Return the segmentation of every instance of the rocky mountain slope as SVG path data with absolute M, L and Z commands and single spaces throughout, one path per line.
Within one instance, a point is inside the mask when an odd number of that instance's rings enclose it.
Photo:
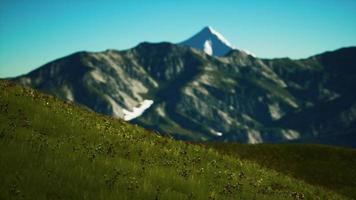
M 355 142 L 347 140 L 356 134 L 356 117 L 355 106 L 356 48 L 352 47 L 324 53 L 304 59 L 292 60 L 287 58 L 275 59 L 261 59 L 250 55 L 243 51 L 235 49 L 220 57 L 215 57 L 185 45 L 178 45 L 167 43 L 149 43 L 145 42 L 131 49 L 123 51 L 109 50 L 102 52 L 79 52 L 51 62 L 25 75 L 11 79 L 21 84 L 47 92 L 65 100 L 74 101 L 100 113 L 128 120 L 132 122 L 157 131 L 163 134 L 169 134 L 178 139 L 193 140 L 213 140 L 236 141 L 247 143 L 298 141 L 319 143 L 319 138 L 337 137 L 332 140 L 336 143 L 339 134 L 347 142 L 338 142 L 342 145 L 355 146 Z

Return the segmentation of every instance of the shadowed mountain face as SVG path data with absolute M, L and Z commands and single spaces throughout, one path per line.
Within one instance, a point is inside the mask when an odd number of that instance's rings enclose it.
M 49 63 L 28 74 L 12 79 L 21 84 L 47 92 L 63 99 L 73 101 L 88 107 L 94 111 L 119 118 L 123 118 L 131 112 L 144 113 L 131 121 L 164 134 L 169 134 L 178 139 L 195 140 L 215 140 L 238 141 L 248 143 L 299 141 L 325 142 L 332 138 L 332 143 L 348 146 L 354 146 L 356 142 L 348 139 L 356 135 L 356 104 L 354 91 L 356 91 L 356 47 L 346 48 L 313 56 L 307 59 L 293 60 L 287 58 L 277 59 L 260 59 L 238 50 L 233 50 L 223 57 L 213 57 L 192 48 L 168 43 L 143 43 L 129 50 L 123 51 L 110 50 L 98 53 L 82 52 L 76 53 Z M 153 104 L 147 107 L 141 104 L 146 100 L 152 100 Z

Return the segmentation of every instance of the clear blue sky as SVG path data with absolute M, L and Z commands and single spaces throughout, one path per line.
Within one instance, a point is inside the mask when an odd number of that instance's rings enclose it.
M 52 60 L 81 50 L 100 51 L 110 48 L 115 49 L 125 49 L 130 48 L 143 41 L 157 42 L 162 41 L 179 42 L 190 37 L 206 25 L 210 25 L 221 33 L 237 47 L 251 51 L 259 57 L 267 58 L 288 56 L 292 58 L 300 58 L 346 46 L 356 46 L 356 0 L 241 0 L 148 0 L 117 0 L 113 1 L 97 0 L 56 1 L 48 0 L 0 0 L 0 77 L 16 76 L 30 71 Z

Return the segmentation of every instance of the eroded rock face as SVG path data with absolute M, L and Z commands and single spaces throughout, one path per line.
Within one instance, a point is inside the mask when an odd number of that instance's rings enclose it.
M 49 63 L 25 75 L 12 79 L 22 84 L 47 92 L 66 100 L 73 101 L 101 113 L 124 119 L 124 109 L 127 114 L 147 101 L 151 102 L 142 115 L 131 122 L 153 129 L 180 139 L 197 140 L 218 140 L 237 141 L 249 143 L 276 142 L 323 137 L 348 132 L 354 134 L 356 125 L 355 99 L 356 83 L 356 48 L 346 48 L 299 60 L 283 59 L 260 59 L 238 50 L 232 50 L 224 57 L 212 57 L 200 51 L 188 47 L 164 43 L 152 44 L 143 42 L 136 47 L 125 51 L 110 50 L 98 53 L 84 52 L 76 53 Z

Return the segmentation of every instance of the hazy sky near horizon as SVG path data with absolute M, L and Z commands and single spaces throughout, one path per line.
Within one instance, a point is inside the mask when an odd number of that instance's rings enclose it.
M 47 0 L 0 0 L 0 77 L 15 76 L 26 73 L 48 62 L 75 52 L 84 50 L 91 51 L 102 51 L 108 49 L 127 49 L 135 46 L 142 41 L 156 42 L 167 41 L 175 43 L 183 41 L 199 31 L 205 26 L 209 25 L 218 31 L 238 48 L 249 50 L 259 57 L 267 58 L 280 57 L 303 58 L 328 50 L 332 50 L 342 47 L 356 45 L 356 0 L 224 0 L 118 0 L 114 1 L 102 0 L 93 1 L 81 0 L 74 1 L 70 0 L 55 1 Z

